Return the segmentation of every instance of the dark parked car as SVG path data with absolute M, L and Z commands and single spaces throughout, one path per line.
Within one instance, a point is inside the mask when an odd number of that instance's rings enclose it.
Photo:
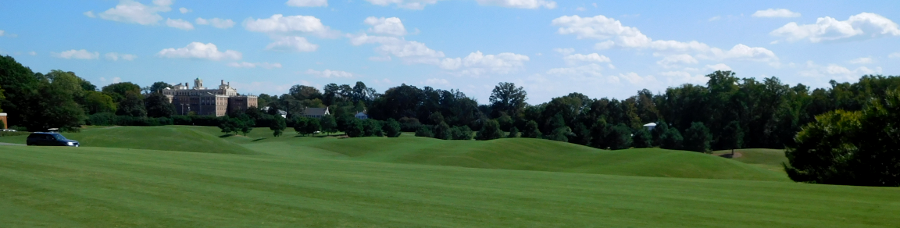
M 58 133 L 54 132 L 34 132 L 28 136 L 26 144 L 30 146 L 68 146 L 79 147 L 79 143 L 78 141 L 66 139 L 65 137 Z

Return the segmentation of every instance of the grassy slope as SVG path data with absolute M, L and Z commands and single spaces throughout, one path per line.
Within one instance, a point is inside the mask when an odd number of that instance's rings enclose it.
M 729 179 L 767 180 L 787 180 L 783 173 L 778 173 L 722 158 L 697 153 L 656 149 L 636 149 L 613 151 L 602 150 L 566 143 L 544 140 L 519 138 L 487 141 L 448 141 L 425 138 L 408 137 L 398 138 L 364 138 L 320 140 L 313 142 L 299 140 L 290 144 L 295 148 L 310 148 L 324 154 L 329 152 L 346 156 L 353 160 L 470 167 L 477 168 L 527 170 L 647 176 Z M 259 151 L 276 150 L 270 143 L 257 146 L 249 146 Z
M 107 147 L 141 149 L 219 153 L 234 154 L 250 154 L 254 152 L 230 141 L 220 138 L 221 133 L 216 134 L 209 132 L 210 127 L 176 126 L 144 127 L 115 127 L 95 127 L 87 128 L 78 133 L 62 133 L 66 138 L 77 140 L 83 147 Z M 16 136 L 14 137 L 0 137 L 0 142 L 24 144 L 27 136 Z
M 434 166 L 312 158 L 298 159 L 274 155 L 240 155 L 131 150 L 110 148 L 4 147 L 0 157 L 0 219 L 6 227 L 37 226 L 64 227 L 345 227 L 542 227 L 900 227 L 900 189 L 817 185 L 782 182 L 644 177 Z
M 783 149 L 738 149 L 734 151 L 741 154 L 741 157 L 732 158 L 732 160 L 750 164 L 770 170 L 784 173 L 783 163 L 787 163 L 789 161 L 785 156 Z M 712 154 L 718 155 L 731 154 L 731 149 L 726 151 L 716 151 Z

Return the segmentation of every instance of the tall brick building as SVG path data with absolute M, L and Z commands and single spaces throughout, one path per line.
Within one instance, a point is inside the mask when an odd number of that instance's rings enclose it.
M 232 111 L 242 111 L 252 107 L 257 107 L 257 97 L 253 96 L 239 95 L 236 89 L 230 86 L 230 82 L 226 83 L 223 79 L 217 89 L 209 89 L 203 86 L 203 81 L 198 78 L 195 79 L 193 88 L 189 88 L 187 83 L 175 85 L 173 88 L 166 88 L 162 92 L 169 100 L 174 105 L 177 115 L 186 115 L 191 112 L 195 112 L 198 115 L 206 115 L 223 116 Z

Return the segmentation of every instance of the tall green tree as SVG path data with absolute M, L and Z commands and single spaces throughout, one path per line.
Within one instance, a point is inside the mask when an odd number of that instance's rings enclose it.
M 661 148 L 673 150 L 681 150 L 683 147 L 683 138 L 679 131 L 675 128 L 668 128 L 667 130 L 660 139 L 661 140 L 660 145 Z
M 156 118 L 161 117 L 172 117 L 175 113 L 175 108 L 173 104 L 169 102 L 167 97 L 161 93 L 157 92 L 151 92 L 144 100 L 147 116 Z
M 726 125 L 722 132 L 720 138 L 724 147 L 727 149 L 731 149 L 732 156 L 734 154 L 734 150 L 742 148 L 744 141 L 744 132 L 741 127 L 739 121 L 733 121 Z
M 37 107 L 41 108 L 40 112 L 34 113 L 36 120 L 41 120 L 35 122 L 29 128 L 35 130 L 45 130 L 49 128 L 59 128 L 64 131 L 77 131 L 80 127 L 86 117 L 83 108 L 75 102 L 75 97 L 83 93 L 79 78 L 68 72 L 57 71 L 53 71 L 54 76 L 52 81 L 45 81 L 39 88 L 40 99 Z
M 147 116 L 147 113 L 142 95 L 137 92 L 130 91 L 125 94 L 124 99 L 119 102 L 117 106 L 117 115 L 124 115 L 136 117 L 143 117 Z
M 383 130 L 385 133 L 387 137 L 399 137 L 401 134 L 401 127 L 398 121 L 397 121 L 393 119 L 388 119 L 383 126 Z
M 712 140 L 712 136 L 709 132 L 709 130 L 703 123 L 697 122 L 691 123 L 691 127 L 685 130 L 683 148 L 687 150 L 705 153 L 710 152 L 710 144 Z
M 541 138 L 542 136 L 541 132 L 538 125 L 534 120 L 531 120 L 526 123 L 524 132 L 523 133 L 522 137 L 529 138 Z
M 134 93 L 140 95 L 141 93 L 141 88 L 139 85 L 129 82 L 118 82 L 120 83 L 115 83 L 102 87 L 102 92 L 108 95 L 113 98 L 113 101 L 117 103 L 121 102 L 126 99 L 127 93 Z
M 332 115 L 327 115 L 323 117 L 322 117 L 320 122 L 322 131 L 329 135 L 337 131 L 337 123 L 335 117 Z
M 273 136 L 276 137 L 280 137 L 285 129 L 286 129 L 286 123 L 285 119 L 281 116 L 279 115 L 275 115 L 274 117 L 274 121 L 271 122 L 270 128 L 273 132 Z
M 517 116 L 519 112 L 523 110 L 526 105 L 527 93 L 523 87 L 516 87 L 514 83 L 502 82 L 497 85 L 494 88 L 489 99 L 493 113 L 490 114 L 495 117 L 499 117 L 502 113 L 506 113 L 512 116 Z
M 795 181 L 829 184 L 855 184 L 857 176 L 853 169 L 853 164 L 857 157 L 855 157 L 860 151 L 858 137 L 862 129 L 861 119 L 862 113 L 858 111 L 848 111 L 838 110 L 817 116 L 816 121 L 808 124 L 795 136 L 795 142 L 786 148 L 785 155 L 789 161 L 789 165 L 784 165 L 789 177 Z
M 652 147 L 652 136 L 649 131 L 648 131 L 644 128 L 640 128 L 640 129 L 634 132 L 632 136 L 632 146 L 635 148 L 647 148 Z
M 105 113 L 115 113 L 117 109 L 116 105 L 113 101 L 111 97 L 103 93 L 95 91 L 87 91 L 84 100 L 84 107 L 87 113 L 88 114 Z

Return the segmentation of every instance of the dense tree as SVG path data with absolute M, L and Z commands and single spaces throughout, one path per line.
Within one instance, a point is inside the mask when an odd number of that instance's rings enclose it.
M 284 118 L 279 115 L 274 115 L 274 120 L 269 127 L 273 132 L 273 136 L 276 137 L 280 137 L 285 129 L 286 129 L 286 122 Z
M 644 128 L 640 128 L 640 129 L 634 132 L 632 136 L 632 146 L 635 148 L 648 148 L 653 146 L 652 143 L 652 136 L 649 131 Z
M 661 145 L 666 132 L 669 130 L 668 124 L 663 121 L 661 121 L 657 123 L 656 127 L 655 127 L 650 131 L 653 139 L 653 145 L 655 146 L 659 146 Z
M 108 95 L 113 98 L 113 101 L 117 103 L 121 102 L 126 99 L 127 93 L 134 93 L 140 95 L 141 93 L 141 87 L 136 84 L 129 82 L 121 82 L 119 83 L 114 83 L 103 87 L 102 92 Z
M 372 119 L 365 119 L 367 120 L 362 120 L 363 124 L 364 136 L 370 137 L 372 136 L 383 137 L 384 135 L 382 128 L 383 127 L 381 121 L 376 120 Z
M 443 122 L 438 123 L 433 129 L 433 137 L 438 139 L 447 140 L 451 139 L 452 137 L 450 130 L 450 126 Z
M 135 117 L 142 117 L 147 116 L 147 113 L 142 95 L 136 92 L 130 91 L 125 94 L 124 98 L 118 103 L 116 115 L 125 115 Z
M 862 114 L 858 111 L 848 111 L 838 110 L 817 116 L 815 122 L 810 123 L 797 135 L 794 143 L 786 149 L 785 154 L 789 161 L 790 165 L 786 165 L 785 169 L 791 179 L 800 182 L 808 182 L 830 184 L 852 184 L 856 183 L 852 164 L 860 150 L 857 142 L 859 133 L 862 128 L 860 121 Z
M 296 133 L 301 134 L 299 135 L 304 135 L 308 134 L 306 131 L 307 126 L 309 122 L 309 119 L 304 117 L 296 117 L 298 118 L 293 118 L 293 126 L 292 126 Z
M 516 127 L 512 127 L 509 132 L 507 136 L 509 138 L 517 138 L 519 135 L 518 129 Z
M 632 130 L 627 126 L 623 123 L 618 124 L 613 126 L 609 126 L 609 130 L 607 130 L 607 136 L 605 137 L 608 148 L 612 150 L 627 149 L 631 147 L 632 141 Z
M 661 136 L 660 141 L 661 139 L 660 146 L 661 148 L 675 150 L 679 150 L 683 148 L 683 138 L 679 131 L 674 128 L 668 128 L 666 132 Z
M 346 130 L 344 130 L 348 137 L 363 137 L 365 133 L 364 128 L 364 123 L 362 120 L 356 119 L 349 119 L 351 120 L 347 123 Z
M 687 150 L 706 153 L 706 152 L 710 152 L 710 145 L 712 138 L 708 128 L 702 123 L 698 122 L 691 123 L 691 127 L 685 130 L 683 145 L 683 148 Z
M 167 97 L 161 93 L 157 92 L 151 92 L 144 100 L 147 116 L 156 118 L 159 117 L 170 117 L 175 115 L 175 108 L 173 104 L 169 102 Z
M 324 133 L 329 134 L 336 132 L 337 130 L 337 123 L 335 117 L 332 115 L 326 115 L 320 121 L 322 132 L 326 132 Z
M 486 121 L 481 130 L 477 133 L 476 138 L 478 140 L 490 140 L 497 139 L 502 137 L 502 132 L 499 127 L 499 123 L 495 120 L 489 120 L 487 121 Z
M 64 131 L 77 131 L 86 117 L 83 109 L 80 105 L 76 103 L 74 98 L 83 92 L 80 81 L 74 74 L 58 71 L 54 71 L 54 76 L 52 81 L 44 81 L 39 87 L 39 99 L 36 107 L 40 107 L 41 111 L 33 114 L 37 121 L 32 123 L 28 130 L 45 130 L 49 128 L 58 128 Z
M 83 106 L 87 114 L 92 114 L 108 112 L 109 113 L 115 113 L 117 109 L 116 105 L 113 101 L 111 97 L 103 93 L 95 91 L 87 91 L 84 100 Z
M 308 135 L 311 134 L 315 134 L 321 131 L 321 124 L 318 118 L 307 118 L 306 124 L 302 129 L 304 133 Z
M 384 124 L 382 129 L 387 137 L 399 137 L 401 134 L 401 127 L 399 122 L 393 119 L 388 119 Z
M 432 128 L 428 126 L 420 126 L 417 130 L 416 129 L 415 136 L 420 137 L 426 137 L 431 138 L 434 136 L 433 133 Z
M 294 99 L 299 100 L 303 100 L 322 99 L 322 94 L 318 89 L 314 87 L 303 85 L 295 85 L 290 88 L 289 93 Z
M 542 134 L 539 129 L 537 122 L 531 120 L 526 123 L 524 132 L 523 133 L 522 137 L 529 138 L 541 138 Z
M 514 83 L 502 82 L 495 86 L 489 99 L 493 113 L 491 113 L 492 116 L 499 117 L 503 113 L 513 116 L 517 116 L 520 111 L 526 106 L 527 94 L 523 87 L 516 87 Z
M 165 82 L 159 81 L 158 82 L 154 82 L 151 86 L 148 87 L 148 89 L 147 93 L 160 93 L 167 88 L 169 88 L 173 87 L 172 85 Z
M 451 135 L 451 139 L 454 140 L 472 140 L 473 138 L 473 131 L 467 126 L 458 126 L 450 129 Z
M 733 121 L 726 125 L 722 132 L 720 138 L 720 140 L 724 147 L 725 148 L 731 149 L 731 153 L 734 154 L 734 150 L 742 148 L 744 140 L 744 132 L 741 127 L 739 121 Z

